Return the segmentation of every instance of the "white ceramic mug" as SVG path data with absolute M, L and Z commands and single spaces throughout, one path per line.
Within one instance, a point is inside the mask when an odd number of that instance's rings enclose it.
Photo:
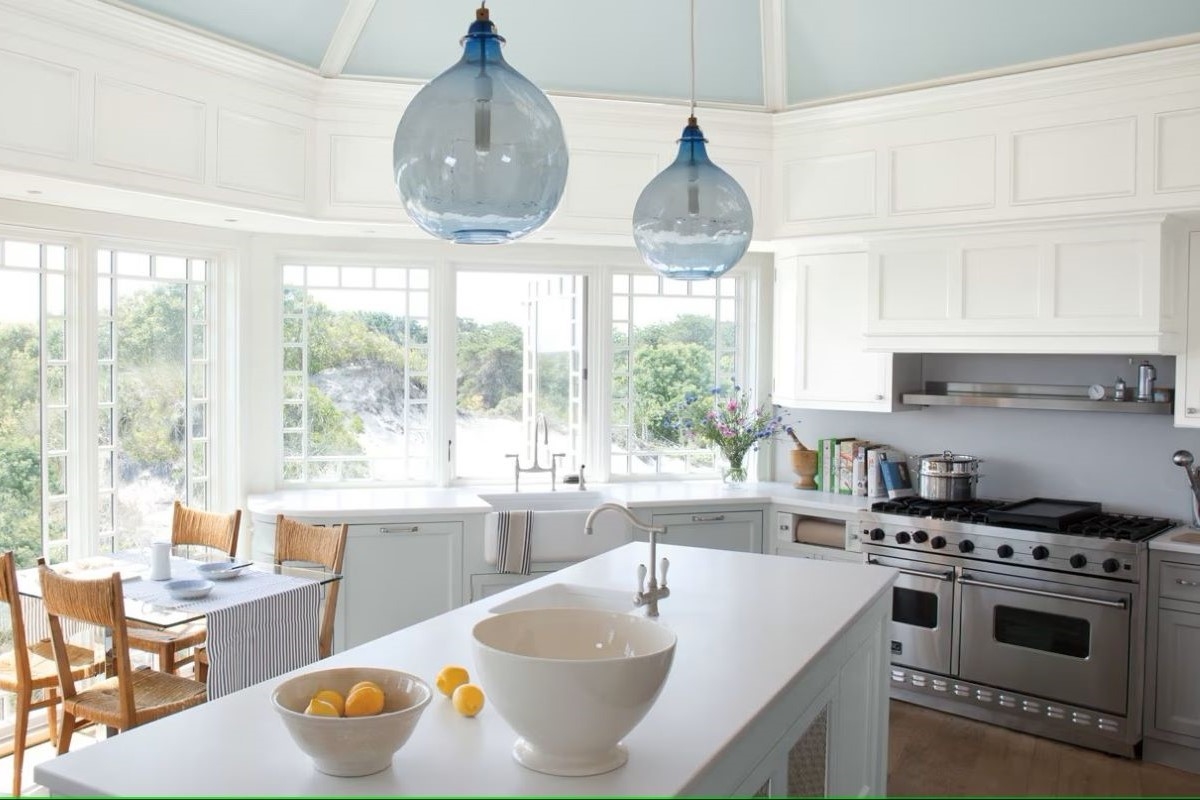
M 169 580 L 171 576 L 170 559 L 171 543 L 167 541 L 161 541 L 151 543 L 150 580 Z

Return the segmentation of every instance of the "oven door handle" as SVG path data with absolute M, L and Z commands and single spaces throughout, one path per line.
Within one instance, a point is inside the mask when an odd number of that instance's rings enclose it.
M 1124 609 L 1128 607 L 1126 599 L 1112 600 L 1054 592 L 1009 585 L 977 580 L 964 573 L 958 580 L 959 585 L 964 585 L 1010 591 L 1032 595 L 1079 602 L 1107 607 Z
M 895 568 L 900 573 L 912 576 L 947 581 L 953 580 L 954 575 L 953 569 L 945 572 L 929 572 L 905 568 Z M 871 565 L 889 566 L 878 561 L 868 558 L 867 563 Z

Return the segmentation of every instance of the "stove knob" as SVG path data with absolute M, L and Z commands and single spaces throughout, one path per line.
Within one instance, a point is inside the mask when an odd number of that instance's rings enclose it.
M 919 544 L 926 542 L 929 538 L 927 533 L 922 530 L 915 530 L 912 535 L 912 540 Z
M 1004 544 L 1006 545 L 1000 545 L 997 549 L 997 553 L 1000 558 L 1008 558 L 1012 557 L 1013 553 L 1013 549 L 1011 546 Z
M 885 539 L 885 534 L 883 530 L 879 528 L 875 528 L 870 530 L 869 534 L 871 541 L 879 541 Z
M 974 543 L 968 540 L 963 540 L 959 542 L 958 547 L 959 551 L 965 553 L 971 553 L 974 549 Z
M 899 531 L 895 536 L 896 542 L 899 544 L 905 544 L 909 542 L 910 536 L 908 532 L 904 531 Z
M 1120 563 L 1117 559 L 1109 558 L 1102 563 L 1102 568 L 1106 573 L 1110 573 L 1118 571 L 1120 567 Z
M 1032 555 L 1035 560 L 1043 560 L 1049 557 L 1049 552 L 1047 548 L 1043 546 L 1035 546 L 1032 551 Z
M 934 536 L 930 542 L 931 547 L 934 549 L 940 549 L 944 548 L 946 544 L 946 540 L 941 536 Z
M 1086 566 L 1087 562 L 1087 558 L 1082 554 L 1075 554 L 1070 557 L 1069 562 L 1073 568 L 1082 568 Z

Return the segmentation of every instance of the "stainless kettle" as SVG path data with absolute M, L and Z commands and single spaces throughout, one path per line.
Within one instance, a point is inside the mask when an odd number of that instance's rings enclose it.
M 1150 362 L 1143 360 L 1138 367 L 1138 379 L 1136 400 L 1142 402 L 1149 402 L 1153 400 L 1154 390 L 1154 383 L 1157 377 L 1155 368 Z

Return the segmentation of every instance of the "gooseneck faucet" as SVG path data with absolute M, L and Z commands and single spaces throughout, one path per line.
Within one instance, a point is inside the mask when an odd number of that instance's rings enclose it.
M 606 502 L 593 509 L 586 518 L 584 528 L 587 535 L 593 534 L 593 524 L 596 517 L 605 510 L 613 510 L 622 514 L 634 528 L 647 532 L 650 546 L 650 557 L 649 584 L 643 592 L 643 587 L 647 574 L 646 564 L 638 564 L 638 590 L 633 599 L 635 607 L 646 606 L 648 617 L 659 617 L 658 600 L 669 597 L 670 591 L 667 585 L 667 574 L 669 562 L 665 556 L 661 561 L 661 585 L 654 571 L 656 555 L 656 536 L 666 532 L 666 526 L 647 524 L 638 519 L 626 506 L 613 502 Z
M 565 457 L 565 453 L 549 453 L 550 463 L 549 467 L 544 467 L 539 464 L 539 453 L 538 432 L 540 427 L 543 433 L 543 439 L 542 443 L 548 447 L 549 441 L 549 425 L 545 414 L 538 414 L 533 431 L 533 465 L 529 467 L 520 467 L 520 454 L 506 454 L 505 457 L 514 459 L 514 491 L 519 491 L 519 485 L 520 477 L 523 472 L 534 473 L 549 472 L 551 477 L 551 490 L 556 492 L 556 481 L 557 459 Z

